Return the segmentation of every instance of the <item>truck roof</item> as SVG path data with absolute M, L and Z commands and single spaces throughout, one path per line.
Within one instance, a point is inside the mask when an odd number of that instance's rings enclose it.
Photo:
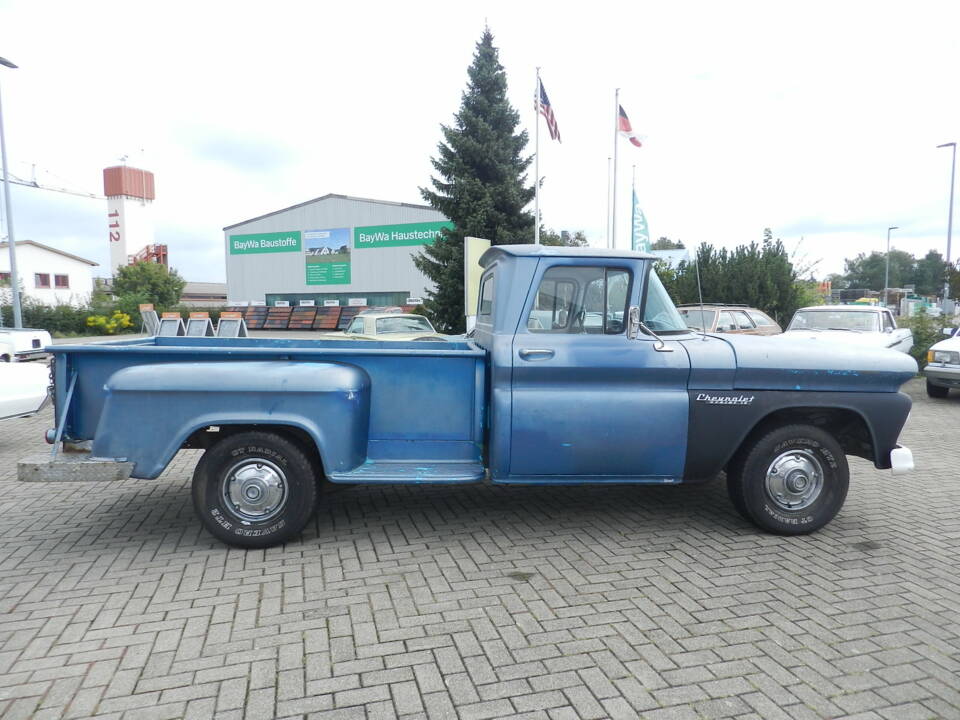
M 479 261 L 482 266 L 486 267 L 494 261 L 499 254 L 509 255 L 517 257 L 562 257 L 652 259 L 658 259 L 653 254 L 627 250 L 586 247 L 552 246 L 525 244 L 492 246 L 484 252 Z

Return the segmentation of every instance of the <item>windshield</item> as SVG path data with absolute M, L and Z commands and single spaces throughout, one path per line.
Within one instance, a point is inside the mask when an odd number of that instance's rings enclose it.
M 838 330 L 862 332 L 879 332 L 878 313 L 867 311 L 843 310 L 811 310 L 809 311 L 798 311 L 794 316 L 787 330 Z
M 702 310 L 698 308 L 683 308 L 678 311 L 688 327 L 703 331 L 707 331 L 713 327 L 714 320 L 716 316 L 716 311 L 712 310 Z
M 399 333 L 411 333 L 422 332 L 433 333 L 434 329 L 426 318 L 418 316 L 408 317 L 399 316 L 395 317 L 381 318 L 376 320 L 376 330 L 377 334 Z
M 688 332 L 688 327 L 681 317 L 656 273 L 651 270 L 648 275 L 648 284 L 643 315 L 643 322 L 651 330 L 656 333 Z

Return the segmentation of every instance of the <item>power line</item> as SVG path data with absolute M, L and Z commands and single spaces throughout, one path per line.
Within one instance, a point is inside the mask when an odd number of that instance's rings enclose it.
M 62 188 L 41 185 L 35 181 L 27 181 L 10 173 L 10 183 L 16 185 L 66 194 L 93 199 L 102 200 L 105 196 Z

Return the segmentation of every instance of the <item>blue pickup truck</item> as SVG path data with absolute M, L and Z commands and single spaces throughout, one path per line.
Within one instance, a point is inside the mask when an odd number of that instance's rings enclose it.
M 54 452 L 20 462 L 19 478 L 28 481 L 157 478 L 181 448 L 203 448 L 191 485 L 195 509 L 206 528 L 219 539 L 240 547 L 266 547 L 295 537 L 313 515 L 326 484 L 473 483 L 560 485 L 595 483 L 679 484 L 708 481 L 725 470 L 731 502 L 743 516 L 768 532 L 807 534 L 827 524 L 844 504 L 849 476 L 846 455 L 860 456 L 897 473 L 913 469 L 912 453 L 896 443 L 912 403 L 898 388 L 918 371 L 913 359 L 902 353 L 802 342 L 771 343 L 766 337 L 705 335 L 688 330 L 653 269 L 654 258 L 646 254 L 582 248 L 496 246 L 484 253 L 476 327 L 469 337 L 449 342 L 394 342 L 171 337 L 52 347 L 57 426 L 46 433 Z

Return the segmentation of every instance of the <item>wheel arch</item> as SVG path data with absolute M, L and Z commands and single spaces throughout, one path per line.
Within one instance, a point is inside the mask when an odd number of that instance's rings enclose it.
M 290 441 L 303 451 L 316 467 L 319 474 L 324 476 L 324 454 L 322 450 L 322 441 L 314 436 L 304 424 L 292 422 L 276 423 L 225 422 L 220 424 L 203 424 L 188 432 L 179 445 L 179 449 L 201 449 L 206 450 L 218 442 L 232 436 L 246 432 L 257 432 L 274 433 Z

